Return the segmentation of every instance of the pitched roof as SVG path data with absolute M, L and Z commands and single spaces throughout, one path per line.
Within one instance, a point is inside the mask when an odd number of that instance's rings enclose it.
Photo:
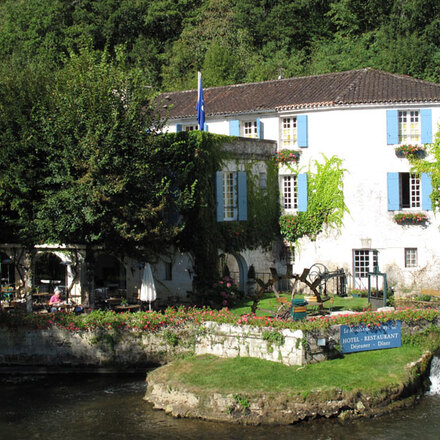
M 399 75 L 371 69 L 362 69 L 352 71 L 276 80 L 254 83 L 242 84 L 208 88 L 204 88 L 205 111 L 207 116 L 222 115 L 263 111 L 277 111 L 293 109 L 342 106 L 355 104 L 394 103 L 409 103 L 416 102 L 421 103 L 440 102 L 440 84 L 428 82 L 403 75 Z M 197 90 L 163 93 L 158 96 L 161 110 L 168 110 L 168 117 L 172 119 L 196 117 L 196 110 Z

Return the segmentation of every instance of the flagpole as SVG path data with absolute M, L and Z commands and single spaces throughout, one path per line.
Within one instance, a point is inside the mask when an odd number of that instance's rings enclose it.
M 204 100 L 202 82 L 202 75 L 200 71 L 198 71 L 198 87 L 197 102 L 196 106 L 197 114 L 198 127 L 200 131 L 204 131 L 205 119 L 205 115 Z

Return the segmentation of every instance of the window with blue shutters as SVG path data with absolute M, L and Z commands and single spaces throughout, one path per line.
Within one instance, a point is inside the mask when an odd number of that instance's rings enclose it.
M 386 116 L 387 118 L 387 144 L 391 145 L 402 144 L 421 144 L 432 143 L 433 139 L 432 134 L 432 109 L 422 109 L 420 110 L 387 110 Z
M 217 221 L 243 221 L 247 220 L 247 179 L 246 172 L 240 171 L 236 172 L 226 171 L 218 171 L 216 174 L 216 185 Z
M 280 176 L 280 181 L 281 203 L 283 209 L 287 211 L 292 210 L 296 210 L 300 212 L 303 212 L 307 210 L 308 197 L 307 196 L 307 174 L 299 174 L 297 175 L 284 175 Z
M 387 173 L 387 180 L 388 204 L 388 211 L 395 211 L 407 209 L 416 209 L 431 210 L 431 201 L 430 197 L 432 190 L 430 174 L 422 173 L 420 176 L 416 174 L 407 172 L 401 173 Z
M 308 119 L 307 115 L 298 115 L 297 118 L 297 137 L 298 147 L 303 148 L 309 147 L 308 146 Z
M 240 136 L 240 121 L 238 120 L 232 120 L 230 121 L 229 122 L 229 135 L 232 136 Z

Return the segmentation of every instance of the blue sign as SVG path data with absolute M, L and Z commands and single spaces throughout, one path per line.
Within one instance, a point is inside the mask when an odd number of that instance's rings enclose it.
M 345 325 L 341 325 L 340 330 L 340 344 L 343 353 L 347 353 L 400 347 L 401 345 L 401 321 L 389 321 L 378 325 L 368 327 L 363 325 L 354 327 Z

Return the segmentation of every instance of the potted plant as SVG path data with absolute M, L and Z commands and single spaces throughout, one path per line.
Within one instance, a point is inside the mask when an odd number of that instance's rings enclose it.
M 399 224 L 420 224 L 424 223 L 428 220 L 428 216 L 424 213 L 420 212 L 410 212 L 406 213 L 402 213 L 396 214 L 394 216 L 394 221 Z
M 397 157 L 406 158 L 410 157 L 417 158 L 423 158 L 426 154 L 426 147 L 423 145 L 419 145 L 405 144 L 399 146 L 395 148 L 395 152 L 397 156 Z
M 275 155 L 275 161 L 277 164 L 292 163 L 290 162 L 298 163 L 301 153 L 301 151 L 297 150 L 282 149 L 282 150 L 277 151 Z

